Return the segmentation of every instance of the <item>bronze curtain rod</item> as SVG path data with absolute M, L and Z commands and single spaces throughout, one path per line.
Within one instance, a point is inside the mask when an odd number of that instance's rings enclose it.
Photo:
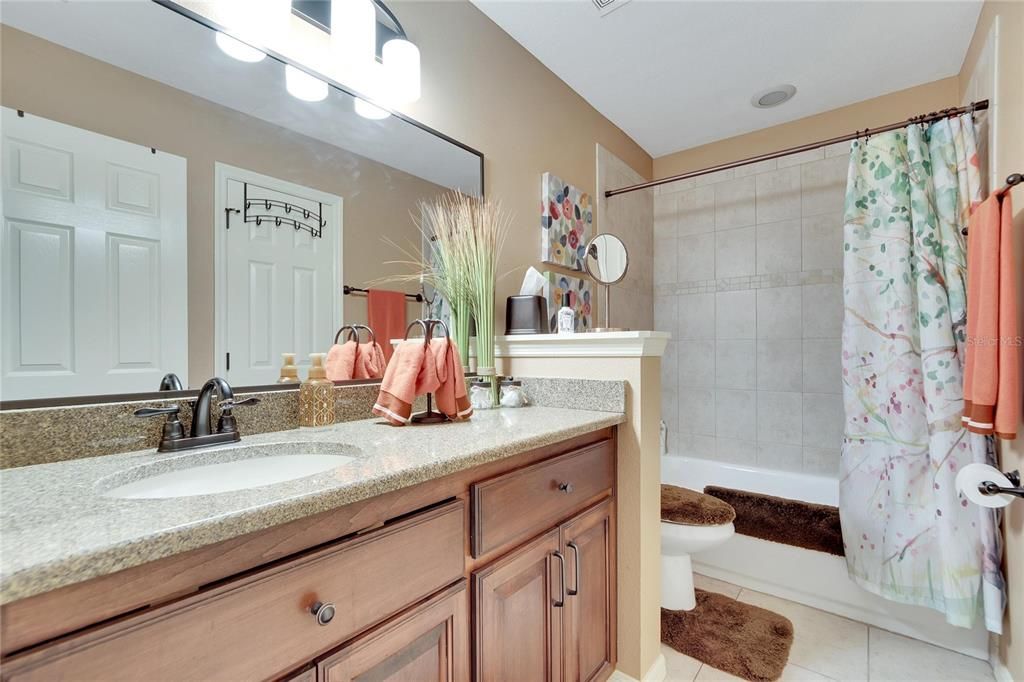
M 962 107 L 948 108 L 872 129 L 868 128 L 840 136 L 726 163 L 621 188 L 605 191 L 605 197 L 612 197 L 617 195 L 654 187 L 685 179 L 696 177 L 753 163 L 773 159 L 838 143 L 852 140 L 902 128 L 912 124 L 929 123 L 946 118 L 989 109 L 989 100 L 981 100 Z

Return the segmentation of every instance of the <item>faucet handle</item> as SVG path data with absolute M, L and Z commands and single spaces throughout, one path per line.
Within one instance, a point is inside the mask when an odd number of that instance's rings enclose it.
M 260 398 L 250 397 L 240 400 L 230 398 L 220 401 L 218 404 L 221 410 L 221 415 L 218 422 L 218 433 L 238 432 L 237 422 L 232 412 L 232 408 L 243 406 L 254 405 L 260 402 Z
M 151 408 L 140 408 L 134 412 L 134 416 L 142 418 L 149 418 L 163 415 L 167 415 L 167 420 L 163 427 L 163 433 L 161 442 L 161 446 L 184 437 L 184 429 L 178 417 L 180 408 L 177 404 Z
M 152 408 L 140 408 L 134 412 L 134 416 L 142 418 L 146 418 L 164 415 L 177 415 L 180 409 L 178 405 L 169 405 L 167 406 Z
M 254 405 L 259 403 L 261 399 L 254 397 L 249 397 L 249 398 L 238 400 L 231 398 L 223 400 L 218 403 L 218 407 L 223 411 L 229 411 L 236 407 Z

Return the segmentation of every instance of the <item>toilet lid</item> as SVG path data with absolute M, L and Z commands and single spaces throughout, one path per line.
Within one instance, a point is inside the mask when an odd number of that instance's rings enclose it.
M 661 484 L 661 520 L 665 522 L 700 526 L 722 525 L 730 523 L 736 518 L 735 510 L 728 503 L 706 494 L 677 486 Z

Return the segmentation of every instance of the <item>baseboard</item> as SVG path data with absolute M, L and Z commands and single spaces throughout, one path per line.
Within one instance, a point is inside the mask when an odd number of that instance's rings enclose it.
M 992 634 L 989 639 L 989 662 L 992 668 L 995 682 L 1015 682 L 1009 670 L 1000 656 L 999 651 L 999 641 L 1000 639 L 998 635 Z
M 620 670 L 615 670 L 609 679 L 609 682 L 664 682 L 667 676 L 667 666 L 665 656 L 660 653 L 650 668 L 644 675 L 642 681 L 636 679 Z

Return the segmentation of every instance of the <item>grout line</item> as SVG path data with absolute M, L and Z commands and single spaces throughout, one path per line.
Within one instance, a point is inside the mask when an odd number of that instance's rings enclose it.
M 870 682 L 871 672 L 871 633 L 872 625 L 867 625 L 866 652 L 866 669 L 865 667 L 866 682 Z

